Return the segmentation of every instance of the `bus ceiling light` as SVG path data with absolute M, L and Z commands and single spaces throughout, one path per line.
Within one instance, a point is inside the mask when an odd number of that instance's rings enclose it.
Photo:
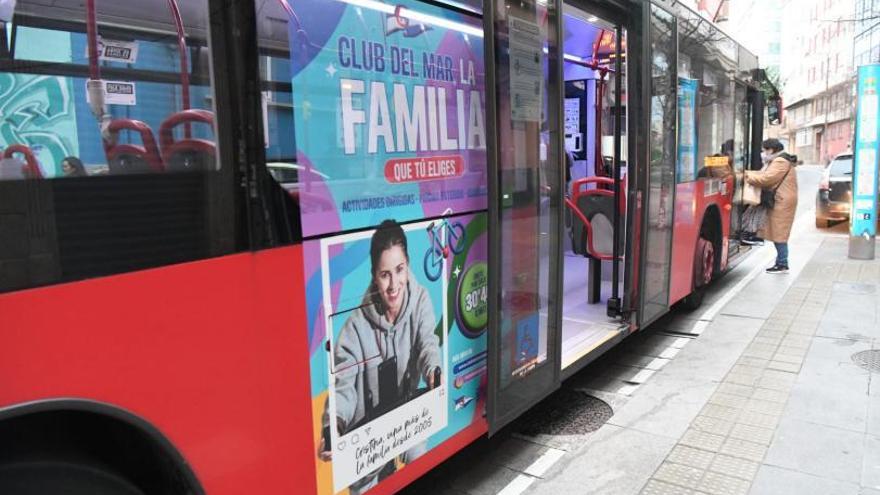
M 405 8 L 383 3 L 376 0 L 340 0 L 343 2 L 351 5 L 370 9 L 388 14 L 397 14 L 402 17 L 415 21 L 421 22 L 435 26 L 449 29 L 463 33 L 472 35 L 482 38 L 483 34 L 482 28 L 479 28 L 462 23 L 415 11 Z
M 598 21 L 599 20 L 597 16 L 592 15 L 587 18 L 588 23 L 589 22 L 594 23 Z

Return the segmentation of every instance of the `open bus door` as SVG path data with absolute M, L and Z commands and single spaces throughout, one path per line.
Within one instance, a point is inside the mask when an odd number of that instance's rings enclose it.
M 645 85 L 643 99 L 649 107 L 644 109 L 649 116 L 649 157 L 645 176 L 644 199 L 641 203 L 644 211 L 640 229 L 641 255 L 638 325 L 642 328 L 668 311 L 670 302 L 670 285 L 676 184 L 675 180 L 676 164 L 680 159 L 677 152 L 681 144 L 694 145 L 681 142 L 681 135 L 692 136 L 694 131 L 694 99 L 679 82 L 677 75 L 677 17 L 660 5 L 645 2 L 643 6 L 650 40 L 650 70 L 651 84 Z
M 489 265 L 488 400 L 487 413 L 491 435 L 559 387 L 561 378 L 560 276 L 563 215 L 564 162 L 561 111 L 562 71 L 559 45 L 561 2 L 492 0 L 484 9 L 485 45 L 486 49 L 489 210 Z

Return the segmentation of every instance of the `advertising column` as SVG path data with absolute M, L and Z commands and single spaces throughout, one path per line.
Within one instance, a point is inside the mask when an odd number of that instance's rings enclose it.
M 854 152 L 852 196 L 850 227 L 849 257 L 855 259 L 874 259 L 877 215 L 878 149 L 880 145 L 880 135 L 878 135 L 878 112 L 880 105 L 877 92 L 880 75 L 880 65 L 859 66 L 858 72 L 857 99 L 857 119 Z

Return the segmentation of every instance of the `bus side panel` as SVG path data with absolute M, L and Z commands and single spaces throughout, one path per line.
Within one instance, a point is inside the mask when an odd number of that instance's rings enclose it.
M 703 209 L 698 207 L 698 202 L 702 195 L 702 181 L 695 181 L 676 184 L 675 209 L 673 236 L 673 252 L 671 270 L 672 276 L 670 280 L 670 305 L 680 300 L 691 292 L 693 285 L 693 268 L 696 246 Z
M 730 196 L 730 184 L 721 179 L 698 179 L 697 181 L 676 184 L 675 226 L 673 236 L 673 252 L 670 287 L 670 306 L 691 293 L 693 286 L 694 265 L 697 242 L 704 217 L 709 207 L 713 205 L 718 209 L 721 219 L 721 251 L 715 255 L 720 257 L 720 268 L 723 272 L 727 267 L 731 201 Z
M 0 406 L 7 407 L 26 402 L 58 398 L 75 398 L 99 401 L 130 411 L 157 427 L 185 457 L 208 494 L 270 493 L 314 493 L 314 449 L 310 440 L 311 411 L 308 407 L 308 354 L 303 305 L 301 246 L 293 246 L 252 254 L 235 255 L 139 272 L 0 295 L 0 340 L 4 343 L 0 352 Z

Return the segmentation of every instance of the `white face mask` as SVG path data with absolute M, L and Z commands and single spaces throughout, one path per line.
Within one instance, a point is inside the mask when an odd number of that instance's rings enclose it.
M 762 152 L 761 155 L 761 157 L 762 161 L 766 163 L 767 162 L 770 160 L 771 154 L 766 152 Z

